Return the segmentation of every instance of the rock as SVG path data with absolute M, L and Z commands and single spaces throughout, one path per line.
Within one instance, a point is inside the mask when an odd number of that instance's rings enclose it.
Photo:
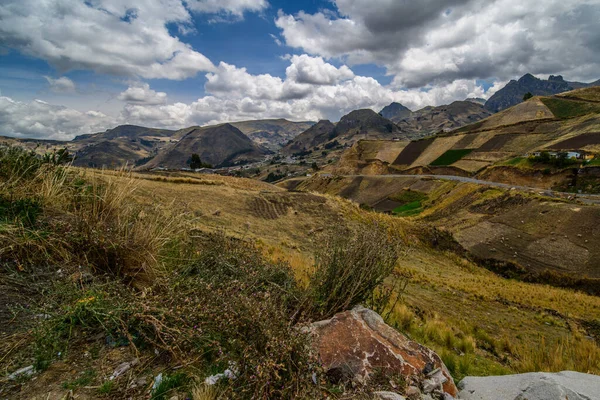
M 480 377 L 466 377 L 459 384 L 460 391 L 459 398 L 466 400 L 564 400 L 600 400 L 600 376 L 568 371 L 557 373 L 530 373 L 502 376 Z
M 152 392 L 154 392 L 161 384 L 163 380 L 163 374 L 161 373 L 159 373 L 155 378 L 153 382 L 152 388 Z
M 109 380 L 113 380 L 126 372 L 132 367 L 136 365 L 139 361 L 137 358 L 129 362 L 125 362 L 120 364 L 115 370 L 109 379 Z
M 80 266 L 79 265 L 79 269 L 70 276 L 70 278 L 72 282 L 80 285 L 83 286 L 92 282 L 94 278 L 94 277 L 90 270 L 87 268 Z
M 421 392 L 419 388 L 415 386 L 409 386 L 406 391 L 406 395 L 409 399 L 414 400 L 421 399 Z
M 411 340 L 385 323 L 381 317 L 374 311 L 358 306 L 351 310 L 337 314 L 329 320 L 315 322 L 304 329 L 313 335 L 313 346 L 319 357 L 329 379 L 335 382 L 351 380 L 363 384 L 368 383 L 370 375 L 377 371 L 391 376 L 400 374 L 409 386 L 422 387 L 425 383 L 432 391 L 438 388 L 455 397 L 458 392 L 449 372 L 438 355 L 433 351 Z
M 20 378 L 27 377 L 29 377 L 33 375 L 35 371 L 33 365 L 32 365 L 25 367 L 11 373 L 8 377 L 9 380 L 16 380 Z
M 406 398 L 405 397 L 393 392 L 385 391 L 378 391 L 373 393 L 375 399 L 386 400 L 406 400 Z
M 235 363 L 231 362 L 230 364 L 229 362 L 229 368 L 227 369 L 222 373 L 216 374 L 205 378 L 205 384 L 211 386 L 216 384 L 220 380 L 224 378 L 231 379 L 236 379 L 238 372 L 237 368 Z
M 143 387 L 147 385 L 147 378 L 144 376 L 142 376 L 135 379 L 129 384 L 129 388 L 132 388 Z

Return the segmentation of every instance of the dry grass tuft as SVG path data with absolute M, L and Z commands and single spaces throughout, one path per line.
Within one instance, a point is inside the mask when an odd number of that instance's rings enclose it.
M 168 212 L 169 207 L 153 206 L 142 207 L 135 199 L 136 181 L 123 173 L 119 176 L 100 176 L 77 169 L 40 163 L 34 154 L 11 151 L 3 155 L 2 163 L 4 179 L 0 185 L 0 199 L 6 199 L 9 205 L 4 209 L 3 222 L 0 226 L 0 260 L 11 262 L 20 266 L 37 265 L 75 264 L 89 266 L 92 270 L 124 277 L 131 281 L 148 281 L 156 277 L 162 268 L 158 258 L 162 249 L 182 232 L 182 219 Z
M 204 384 L 198 384 L 192 391 L 192 400 L 217 400 L 222 398 L 222 393 L 217 387 Z

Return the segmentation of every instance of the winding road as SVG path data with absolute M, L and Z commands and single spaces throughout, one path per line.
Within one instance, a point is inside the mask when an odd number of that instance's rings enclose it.
M 356 178 L 354 177 L 371 178 L 395 178 L 428 179 L 435 179 L 455 181 L 509 189 L 513 188 L 517 190 L 533 192 L 545 196 L 555 198 L 574 198 L 586 204 L 600 204 L 600 195 L 594 194 L 579 194 L 557 191 L 546 189 L 495 182 L 466 177 L 450 175 L 418 175 L 396 174 L 390 174 L 388 175 L 342 175 L 343 177 Z

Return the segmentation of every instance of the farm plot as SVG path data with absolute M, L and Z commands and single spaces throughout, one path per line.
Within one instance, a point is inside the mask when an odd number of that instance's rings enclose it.
M 419 157 L 433 142 L 436 138 L 429 138 L 409 143 L 400 153 L 392 165 L 410 165 L 414 163 Z
M 458 161 L 473 151 L 473 149 L 459 149 L 457 150 L 448 150 L 443 154 L 431 163 L 430 165 L 437 166 L 447 166 L 452 164 Z

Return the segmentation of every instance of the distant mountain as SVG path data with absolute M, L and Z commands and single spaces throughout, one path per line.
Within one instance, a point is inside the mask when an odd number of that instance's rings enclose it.
M 347 141 L 355 141 L 359 139 L 392 139 L 396 138 L 400 135 L 400 131 L 396 125 L 390 120 L 383 117 L 377 113 L 370 109 L 362 109 L 353 111 L 342 117 L 340 121 L 336 124 L 335 132 L 337 138 Z
M 305 131 L 316 123 L 308 121 L 300 122 L 294 122 L 283 119 L 267 119 L 265 120 L 258 120 L 244 121 L 231 123 L 256 143 L 272 150 L 277 150 L 293 139 L 301 133 Z
M 434 107 L 429 106 L 412 113 L 408 118 L 398 122 L 398 126 L 403 133 L 409 138 L 414 140 L 440 132 L 450 131 L 481 120 L 493 114 L 485 109 L 483 105 L 477 103 L 472 101 L 456 101 L 450 104 Z
M 555 76 L 551 75 L 548 80 L 544 80 L 537 78 L 530 74 L 526 74 L 517 81 L 512 80 L 503 88 L 490 97 L 485 104 L 485 108 L 494 113 L 511 107 L 523 101 L 523 97 L 526 93 L 530 93 L 536 96 L 549 96 L 576 89 L 600 85 L 600 80 L 592 83 L 569 82 L 564 80 L 562 76 Z
M 72 141 L 88 141 L 93 140 L 97 141 L 102 139 L 107 140 L 121 138 L 126 138 L 133 139 L 143 137 L 171 137 L 175 135 L 177 131 L 171 130 L 151 128 L 133 125 L 121 125 L 107 131 L 93 134 L 83 135 L 76 136 Z
M 172 142 L 179 140 L 183 135 L 181 131 L 150 128 L 132 125 L 121 125 L 103 132 L 87 135 L 82 135 L 75 137 L 70 146 L 76 155 L 74 165 L 86 167 L 106 167 L 113 168 L 120 167 L 126 164 L 135 165 L 139 160 L 149 158 L 156 154 L 164 147 Z
M 397 126 L 391 121 L 387 119 L 370 109 L 363 109 L 353 111 L 342 117 L 340 121 L 335 125 L 326 119 L 321 121 L 298 136 L 282 149 L 282 153 L 288 155 L 304 151 L 312 150 L 317 146 L 336 140 L 342 144 L 352 144 L 358 140 L 369 139 L 394 139 L 400 137 L 400 132 Z
M 412 112 L 411 110 L 399 103 L 394 102 L 389 105 L 385 107 L 381 110 L 379 114 L 383 117 L 397 123 L 402 120 L 411 116 Z
M 262 159 L 270 151 L 255 143 L 232 124 L 224 124 L 206 127 L 193 127 L 183 130 L 184 135 L 178 142 L 167 147 L 160 151 L 157 156 L 141 167 L 146 168 L 162 167 L 174 169 L 189 167 L 188 161 L 194 153 L 198 154 L 203 162 L 211 164 L 216 167 L 229 165 L 239 162 L 250 162 Z
M 482 98 L 468 98 L 464 100 L 467 101 L 475 103 L 481 105 L 485 105 L 485 104 L 487 100 Z
M 328 120 L 322 120 L 317 123 L 296 137 L 280 150 L 284 155 L 291 155 L 305 150 L 310 149 L 325 143 L 336 137 L 335 129 L 335 125 Z

